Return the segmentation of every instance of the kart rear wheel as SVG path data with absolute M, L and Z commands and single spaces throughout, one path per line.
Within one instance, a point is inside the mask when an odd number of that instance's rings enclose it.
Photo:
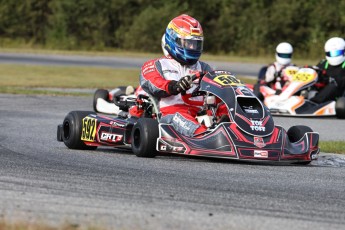
M 91 114 L 95 114 L 94 112 L 86 111 L 73 111 L 69 113 L 68 113 L 65 118 L 62 125 L 62 139 L 64 143 L 68 148 L 73 149 L 90 150 L 94 150 L 98 147 L 96 146 L 89 146 L 84 143 L 81 139 L 82 129 L 82 119 L 88 115 Z
M 94 94 L 93 104 L 93 108 L 95 112 L 99 112 L 97 110 L 97 99 L 100 98 L 104 99 L 105 101 L 109 101 L 109 91 L 104 89 L 97 89 Z
M 298 126 L 294 126 L 290 127 L 288 131 L 287 132 L 288 137 L 291 143 L 292 142 L 296 142 L 300 140 L 305 134 L 305 133 L 309 132 L 313 132 L 313 131 L 310 127 L 302 125 L 296 125 Z
M 140 118 L 134 126 L 132 130 L 131 137 L 131 144 L 133 153 L 138 157 L 144 157 L 151 158 L 155 157 L 157 153 L 156 149 L 156 145 L 157 139 L 159 136 L 158 121 L 151 118 Z
M 336 109 L 336 116 L 341 119 L 345 119 L 345 97 L 340 97 L 336 102 L 335 111 Z

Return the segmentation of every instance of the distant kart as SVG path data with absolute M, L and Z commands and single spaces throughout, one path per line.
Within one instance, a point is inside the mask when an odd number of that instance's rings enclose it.
M 280 93 L 286 89 L 289 84 L 289 83 L 293 81 L 293 76 L 297 73 L 300 68 L 296 66 L 288 66 L 283 69 L 278 73 L 277 74 L 277 81 L 273 84 L 268 85 L 264 84 L 260 85 L 256 85 L 259 86 L 259 98 L 263 99 L 270 96 L 279 94 Z M 267 69 L 267 67 L 263 67 L 260 71 L 258 78 L 259 78 L 259 82 L 263 80 L 265 77 L 265 73 Z M 254 90 L 254 86 L 250 85 L 248 87 Z
M 271 91 L 270 93 L 266 93 L 270 91 L 267 88 L 259 89 L 265 92 L 264 103 L 268 108 L 273 115 L 292 116 L 308 116 L 306 117 L 315 116 L 336 116 L 339 118 L 345 118 L 345 97 L 341 97 L 336 100 L 338 101 L 330 101 L 318 104 L 310 100 L 317 92 L 313 86 L 317 82 L 318 76 L 317 72 L 311 68 L 300 68 L 291 78 L 287 86 L 283 88 L 282 92 L 280 94 L 276 95 L 274 90 L 270 89 Z
M 125 110 L 132 106 L 138 106 L 138 109 L 144 109 L 143 117 L 132 117 L 126 113 L 122 113 L 117 116 L 106 116 L 87 111 L 73 111 L 67 114 L 62 124 L 58 125 L 57 132 L 57 140 L 63 142 L 69 149 L 95 149 L 99 146 L 118 147 L 129 147 L 137 157 L 154 157 L 158 154 L 169 153 L 191 156 L 196 156 L 267 162 L 279 162 L 307 164 L 318 157 L 319 151 L 319 135 L 310 128 L 302 125 L 292 126 L 287 132 L 280 126 L 275 125 L 270 113 L 258 98 L 243 84 L 227 71 L 213 71 L 203 76 L 199 74 L 195 75 L 196 80 L 200 80 L 200 89 L 191 95 L 186 94 L 182 98 L 187 103 L 200 106 L 203 113 L 203 122 L 209 124 L 208 129 L 205 133 L 199 134 L 192 137 L 181 135 L 171 124 L 159 123 L 160 115 L 156 101 L 151 96 L 139 95 L 135 101 L 124 101 L 118 106 Z M 216 116 L 217 98 L 225 105 L 228 115 L 219 120 Z M 194 101 L 192 97 L 200 97 L 204 99 L 202 103 Z

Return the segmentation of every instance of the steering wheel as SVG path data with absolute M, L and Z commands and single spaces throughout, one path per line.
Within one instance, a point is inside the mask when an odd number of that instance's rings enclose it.
M 190 99 L 191 97 L 200 96 L 204 94 L 200 92 L 202 91 L 197 91 L 197 92 L 190 94 L 181 94 L 182 100 L 187 104 L 197 106 L 203 106 L 204 104 L 204 102 L 202 101 L 195 101 Z M 202 72 L 198 72 L 192 76 L 192 81 L 199 79 L 199 84 L 203 76 L 207 74 L 208 73 Z

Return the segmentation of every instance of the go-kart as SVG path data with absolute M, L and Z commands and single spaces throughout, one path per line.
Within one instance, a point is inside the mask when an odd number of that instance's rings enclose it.
M 208 111 L 205 119 L 210 119 L 208 131 L 194 136 L 185 136 L 175 130 L 172 124 L 161 123 L 159 109 L 154 98 L 144 95 L 139 95 L 136 102 L 132 101 L 125 105 L 124 101 L 118 106 L 123 107 L 136 106 L 144 111 L 142 117 L 136 117 L 123 113 L 116 117 L 110 117 L 86 111 L 73 111 L 67 114 L 62 124 L 58 125 L 57 132 L 57 140 L 63 142 L 69 149 L 95 149 L 99 146 L 119 147 L 128 146 L 137 157 L 154 157 L 158 154 L 168 153 L 195 156 L 269 162 L 273 161 L 291 163 L 307 164 L 318 157 L 319 151 L 319 134 L 315 132 L 309 127 L 301 125 L 293 126 L 287 131 L 280 126 L 275 125 L 270 112 L 254 94 L 228 71 L 212 71 L 200 78 L 200 86 L 198 91 L 182 96 L 186 103 L 197 103 L 191 97 L 200 97 L 204 99 L 200 108 Z M 227 112 L 226 118 L 217 119 L 216 110 L 218 105 L 217 100 L 225 105 Z
M 265 77 L 266 69 L 267 71 L 267 66 L 261 69 L 259 73 L 258 80 L 258 84 L 254 85 L 252 85 L 248 84 L 247 86 L 254 91 L 255 95 L 257 95 L 262 101 L 265 98 L 270 96 L 279 94 L 286 89 L 290 82 L 293 81 L 293 76 L 298 72 L 299 68 L 300 67 L 294 66 L 288 66 L 284 68 L 276 74 L 276 82 L 274 83 L 263 84 L 261 83 Z
M 265 92 L 264 103 L 269 109 L 272 115 L 299 116 L 336 116 L 339 118 L 345 118 L 345 97 L 338 98 L 337 101 L 329 101 L 319 104 L 316 103 L 310 100 L 318 92 L 315 86 L 318 78 L 318 73 L 312 68 L 300 68 L 295 74 L 291 74 L 287 84 L 283 88 L 280 94 L 277 95 L 275 91 L 271 89 L 269 90 L 265 87 L 261 86 L 259 91 Z

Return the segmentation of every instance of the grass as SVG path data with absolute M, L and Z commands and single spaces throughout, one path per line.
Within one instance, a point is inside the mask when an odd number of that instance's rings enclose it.
M 322 152 L 335 153 L 341 154 L 345 154 L 345 142 L 343 141 L 320 141 L 319 145 Z
M 56 66 L 58 67 L 44 66 L 16 65 L 11 64 L 0 64 L 1 71 L 0 74 L 0 93 L 12 93 L 35 94 L 71 94 L 63 91 L 48 90 L 48 88 L 79 88 L 85 89 L 92 88 L 90 89 L 99 88 L 110 88 L 122 85 L 138 85 L 139 79 L 139 70 L 127 69 L 100 68 L 94 67 L 66 67 Z M 37 88 L 47 88 L 46 90 L 37 90 Z M 82 95 L 84 93 L 76 93 Z
M 0 220 L 0 230 L 83 230 L 102 230 L 105 228 L 93 227 L 82 227 L 78 225 L 74 224 L 63 224 L 58 227 L 53 227 L 43 223 L 42 224 L 38 223 L 29 223 L 25 221 L 19 222 L 13 222 L 13 223 L 6 221 L 2 220 L 1 222 Z
M 88 89 L 103 88 L 113 88 L 122 85 L 130 85 L 137 86 L 139 83 L 139 70 L 135 69 L 119 69 L 100 67 L 90 67 L 40 66 L 5 64 L 1 64 L 0 81 L 0 93 L 27 94 L 42 94 L 65 95 L 88 95 L 88 93 L 66 91 L 62 89 L 74 88 Z M 255 80 L 248 78 L 244 78 L 238 77 L 243 81 L 247 83 L 254 83 Z M 63 88 L 60 90 L 55 88 Z

